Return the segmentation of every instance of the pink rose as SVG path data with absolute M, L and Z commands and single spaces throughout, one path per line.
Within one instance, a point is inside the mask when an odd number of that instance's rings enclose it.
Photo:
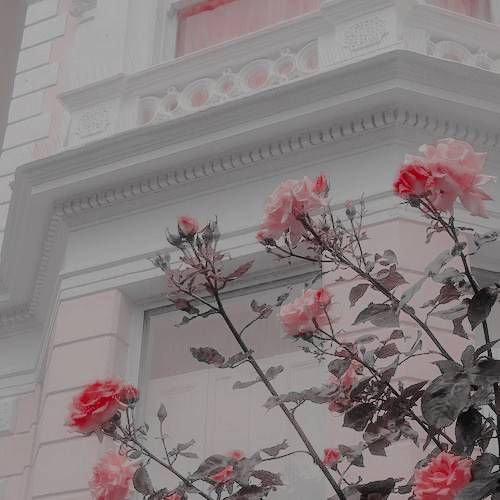
M 98 429 L 104 424 L 110 421 L 121 406 L 120 395 L 122 388 L 121 382 L 111 379 L 107 380 L 99 380 L 94 383 L 88 385 L 74 398 L 70 407 L 70 414 L 67 420 L 66 425 L 83 434 L 88 434 Z
M 231 465 L 229 465 L 224 468 L 218 472 L 211 475 L 210 478 L 213 481 L 220 484 L 220 483 L 224 483 L 228 481 L 233 475 L 234 471 L 234 467 Z
M 323 184 L 323 180 L 316 182 L 307 177 L 301 180 L 288 180 L 280 184 L 276 190 L 272 193 L 265 204 L 264 217 L 257 237 L 260 241 L 267 239 L 279 239 L 284 233 L 288 232 L 292 244 L 296 244 L 300 239 L 304 231 L 303 225 L 298 218 L 301 215 L 320 208 L 326 205 L 326 192 Z M 323 189 L 323 191 L 317 192 L 318 189 Z
M 427 190 L 427 182 L 431 174 L 430 174 L 429 170 L 422 166 L 417 164 L 410 164 L 403 167 L 400 171 L 398 176 L 393 185 L 394 192 L 403 198 L 406 198 L 414 196 L 423 196 Z
M 469 143 L 450 138 L 440 140 L 434 145 L 424 145 L 419 148 L 424 156 L 415 156 L 407 155 L 405 163 L 394 184 L 394 190 L 400 197 L 421 196 L 428 193 L 429 199 L 437 210 L 453 213 L 455 203 L 458 197 L 465 209 L 472 215 L 487 217 L 484 201 L 492 199 L 482 187 L 495 178 L 482 174 L 487 153 L 477 153 Z
M 342 456 L 339 450 L 330 448 L 328 448 L 324 450 L 324 454 L 323 463 L 328 466 L 330 467 L 337 464 L 340 460 L 341 460 Z
M 418 150 L 425 155 L 423 156 L 434 163 L 444 163 L 450 166 L 457 167 L 465 167 L 477 171 L 481 171 L 487 158 L 487 153 L 476 153 L 473 148 L 469 143 L 452 138 L 446 138 L 437 141 L 436 145 L 423 145 Z
M 471 472 L 472 460 L 444 452 L 441 452 L 437 457 L 433 458 L 429 464 L 415 472 L 415 478 L 414 493 L 417 500 L 453 500 L 456 494 L 468 484 L 471 480 Z
M 139 390 L 135 386 L 128 384 L 129 385 L 124 385 L 121 389 L 119 397 L 120 401 L 124 404 L 128 406 L 132 406 L 136 404 L 139 399 Z
M 194 218 L 187 215 L 180 215 L 177 220 L 179 231 L 182 235 L 187 236 L 191 236 L 197 233 L 199 229 L 199 225 L 198 221 Z
M 321 327 L 329 323 L 325 310 L 333 299 L 329 292 L 324 288 L 316 290 L 310 289 L 306 290 L 304 294 L 293 301 L 292 303 L 286 304 L 281 307 L 279 315 L 282 326 L 287 334 L 293 336 L 297 336 L 312 332 L 316 329 L 315 322 Z
M 132 463 L 125 457 L 114 451 L 110 451 L 94 466 L 93 475 L 89 483 L 90 490 L 96 500 L 124 500 L 128 499 L 132 490 L 132 479 L 138 465 Z

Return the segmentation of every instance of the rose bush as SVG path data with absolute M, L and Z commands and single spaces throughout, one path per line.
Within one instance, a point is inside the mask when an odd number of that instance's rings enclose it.
M 168 241 L 180 252 L 180 267 L 173 266 L 165 255 L 152 260 L 167 276 L 167 297 L 184 315 L 181 325 L 217 314 L 240 351 L 227 355 L 212 347 L 193 347 L 190 352 L 196 360 L 218 370 L 230 370 L 246 364 L 257 378 L 233 385 L 238 391 L 262 382 L 268 393 L 264 408 L 281 412 L 298 438 L 299 448 L 289 451 L 287 440 L 248 455 L 238 450 L 208 456 L 188 476 L 178 472 L 177 460 L 199 458 L 190 450 L 195 441 L 168 446 L 164 424 L 169 414 L 162 402 L 157 414 L 163 456 L 157 456 L 145 445 L 150 426 L 137 424 L 135 412 L 139 397 L 138 389 L 115 380 L 96 381 L 74 397 L 67 425 L 80 432 L 109 436 L 119 445 L 119 452 L 106 455 L 97 465 L 89 485 L 98 500 L 125 500 L 129 496 L 131 479 L 136 490 L 147 500 L 186 500 L 194 496 L 210 500 L 262 500 L 284 485 L 280 474 L 267 470 L 266 463 L 296 455 L 307 456 L 316 466 L 333 494 L 327 500 L 386 500 L 396 493 L 417 500 L 482 500 L 500 492 L 500 460 L 498 454 L 486 452 L 493 437 L 500 446 L 499 418 L 500 414 L 500 361 L 494 359 L 487 318 L 500 293 L 500 285 L 479 286 L 470 269 L 464 233 L 469 231 L 475 250 L 499 237 L 495 232 L 480 235 L 470 228 L 456 226 L 453 214 L 458 200 L 471 215 L 487 216 L 484 202 L 491 198 L 482 187 L 493 178 L 484 174 L 485 154 L 475 152 L 471 145 L 451 138 L 420 148 L 422 156 L 407 156 L 393 184 L 394 192 L 427 220 L 427 242 L 436 232 L 449 236 L 450 248 L 438 254 L 414 283 L 408 283 L 394 250 L 382 249 L 374 254 L 364 249 L 366 206 L 364 200 L 346 202 L 344 215 L 336 216 L 330 209 L 328 181 L 325 176 L 283 181 L 269 197 L 257 237 L 268 253 L 279 259 L 307 261 L 317 266 L 318 278 L 329 272 L 347 286 L 346 273 L 355 276 L 349 295 L 349 308 L 359 308 L 353 326 L 377 327 L 377 334 L 346 335 L 333 316 L 333 298 L 327 287 L 313 288 L 309 282 L 301 296 L 289 301 L 287 292 L 269 304 L 252 300 L 249 306 L 255 316 L 248 324 L 238 325 L 225 308 L 223 293 L 230 282 L 247 277 L 253 262 L 235 264 L 217 247 L 220 236 L 216 220 L 203 227 L 192 216 L 179 216 L 177 234 L 168 234 Z M 243 334 L 254 325 L 271 317 L 275 312 L 288 339 L 320 363 L 328 383 L 280 394 L 273 382 L 285 370 L 283 366 L 261 366 Z M 355 444 L 336 443 L 319 454 L 300 421 L 299 409 L 309 402 L 337 414 L 345 428 L 361 433 Z M 410 440 L 421 450 L 422 458 L 416 465 L 414 475 L 405 482 L 380 468 L 380 479 L 366 483 L 351 468 L 362 470 L 365 455 L 384 456 L 388 447 L 403 440 Z M 466 346 L 459 360 L 447 351 L 428 321 L 432 316 L 451 322 L 450 332 L 463 340 L 469 337 L 463 322 L 467 321 L 473 331 L 481 325 L 485 344 Z M 418 356 L 429 356 L 442 374 L 432 380 L 409 381 L 397 376 L 401 365 Z M 179 482 L 169 488 L 155 488 L 146 470 L 151 461 L 162 467 L 168 478 Z M 422 304 L 415 304 L 414 298 L 430 280 L 440 289 Z M 425 352 L 423 338 L 433 347 Z M 341 314 L 342 308 L 335 302 L 335 314 Z M 409 322 L 418 329 L 415 335 L 410 331 Z M 460 270 L 450 262 L 461 262 Z

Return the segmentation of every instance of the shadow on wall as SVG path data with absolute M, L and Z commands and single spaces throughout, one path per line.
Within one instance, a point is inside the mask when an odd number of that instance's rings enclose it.
M 4 135 L 7 124 L 9 108 L 16 71 L 17 62 L 22 36 L 26 11 L 26 2 L 23 0 L 0 0 L 0 151 L 3 144 Z

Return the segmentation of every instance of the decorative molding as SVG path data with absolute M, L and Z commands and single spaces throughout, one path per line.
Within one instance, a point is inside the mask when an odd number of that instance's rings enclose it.
M 147 96 L 141 99 L 139 106 L 139 125 L 167 120 L 214 106 L 228 101 L 276 87 L 319 72 L 318 40 L 313 40 L 295 53 L 287 49 L 281 50 L 279 56 L 273 60 L 266 58 L 257 59 L 248 63 L 235 74 L 231 69 L 227 69 L 217 78 L 204 78 L 190 83 L 182 91 L 178 91 L 175 87 L 171 87 L 164 97 Z
M 0 399 L 0 435 L 9 434 L 13 433 L 16 414 L 16 398 L 6 398 L 4 399 Z M 1 494 L 1 488 L 0 491 Z
M 111 124 L 112 120 L 111 116 L 112 112 L 112 107 L 110 103 L 101 103 L 83 111 L 78 118 L 74 133 L 81 141 L 97 135 L 103 134 Z
M 358 52 L 359 50 L 374 46 L 379 45 L 389 33 L 388 25 L 386 19 L 379 16 L 374 16 L 374 17 L 355 23 L 346 30 L 344 34 L 344 46 L 350 51 L 354 53 Z
M 482 146 L 495 147 L 500 146 L 500 132 L 488 133 L 458 123 L 443 117 L 438 118 L 424 113 L 398 108 L 387 108 L 387 109 L 372 113 L 339 123 L 307 131 L 299 135 L 290 136 L 274 142 L 259 145 L 254 148 L 225 156 L 211 158 L 206 161 L 164 173 L 146 177 L 108 189 L 72 198 L 63 202 L 57 206 L 56 213 L 68 218 L 90 210 L 103 208 L 119 202 L 130 200 L 150 194 L 165 191 L 173 187 L 195 182 L 200 179 L 224 174 L 230 171 L 252 167 L 267 161 L 285 157 L 291 154 L 342 141 L 377 130 L 393 127 L 402 128 L 420 129 L 439 136 L 454 136 Z
M 452 61 L 496 73 L 500 73 L 500 59 L 496 59 L 490 56 L 487 50 L 481 47 L 474 49 L 454 40 L 432 37 L 431 33 L 423 29 L 409 29 L 404 31 L 402 42 L 402 47 L 408 50 L 414 51 L 440 59 Z

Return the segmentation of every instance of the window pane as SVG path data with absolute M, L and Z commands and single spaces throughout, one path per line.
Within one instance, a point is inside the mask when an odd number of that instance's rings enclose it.
M 321 0 L 215 0 L 200 2 L 200 3 L 179 12 L 179 19 L 177 49 L 177 57 L 236 38 L 246 34 L 251 33 L 280 22 L 319 9 Z
M 430 3 L 443 8 L 454 11 L 461 14 L 485 20 L 490 20 L 490 0 L 429 0 Z
M 158 435 L 156 413 L 160 402 L 164 402 L 168 410 L 167 429 L 171 446 L 194 439 L 196 443 L 191 450 L 199 455 L 200 460 L 179 459 L 179 470 L 185 473 L 192 472 L 203 458 L 215 453 L 223 454 L 231 450 L 241 450 L 248 456 L 261 449 L 288 439 L 291 449 L 303 449 L 279 408 L 267 411 L 263 406 L 269 395 L 261 384 L 242 390 L 232 390 L 235 381 L 250 381 L 257 376 L 247 365 L 234 369 L 208 368 L 192 359 L 189 347 L 213 346 L 226 355 L 238 353 L 238 347 L 221 320 L 215 316 L 201 320 L 196 320 L 180 328 L 173 326 L 182 319 L 183 313 L 173 312 L 151 317 L 149 332 L 149 377 L 143 390 L 146 394 L 145 405 L 145 421 L 151 425 L 151 443 L 160 454 L 160 443 L 152 437 Z M 288 369 L 273 382 L 280 393 L 315 386 L 328 381 L 326 366 L 320 365 L 310 356 L 298 350 L 293 340 L 283 338 L 276 315 L 266 320 L 259 321 L 245 333 L 245 339 L 254 350 L 263 367 L 282 365 Z M 328 498 L 329 489 L 306 455 L 298 455 L 286 460 L 266 463 L 266 469 L 284 473 L 287 486 L 272 496 L 275 500 Z M 323 406 L 311 405 L 300 410 L 297 414 L 321 454 L 325 443 L 334 440 L 332 421 L 338 420 Z M 273 302 L 286 289 L 280 288 L 234 298 L 226 302 L 231 318 L 241 327 L 256 316 L 248 306 L 253 297 L 260 303 Z M 174 487 L 177 481 L 152 467 L 155 485 Z

